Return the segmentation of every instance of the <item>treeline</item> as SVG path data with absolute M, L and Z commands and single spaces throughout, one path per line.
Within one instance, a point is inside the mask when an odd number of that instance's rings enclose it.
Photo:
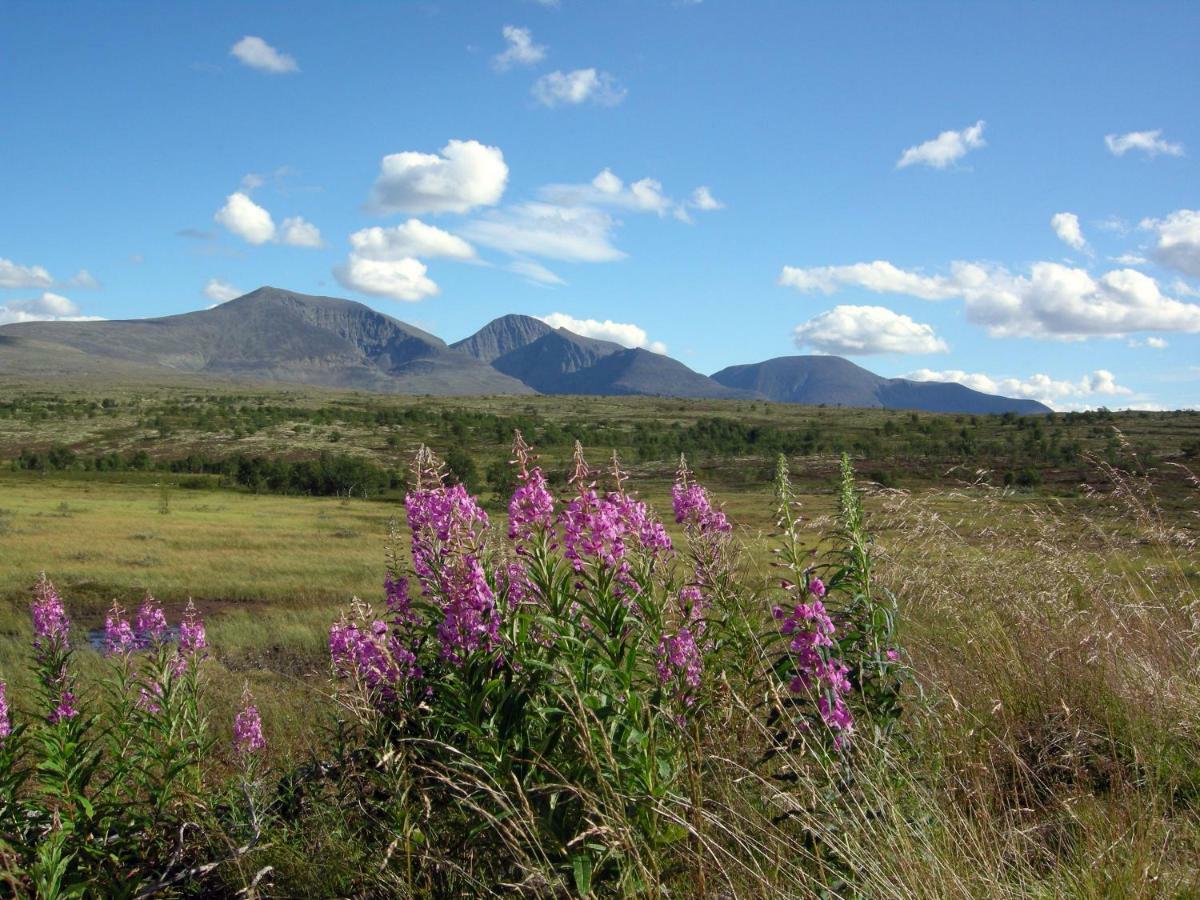
M 223 485 L 241 487 L 255 492 L 264 493 L 373 497 L 389 492 L 403 492 L 406 486 L 405 473 L 345 454 L 323 452 L 313 459 L 291 460 L 283 458 L 239 453 L 219 458 L 197 454 L 171 459 L 154 459 L 144 449 L 126 454 L 109 453 L 83 458 L 67 447 L 57 446 L 45 451 L 23 450 L 12 462 L 12 469 L 20 471 L 160 472 L 181 475 L 216 476 Z

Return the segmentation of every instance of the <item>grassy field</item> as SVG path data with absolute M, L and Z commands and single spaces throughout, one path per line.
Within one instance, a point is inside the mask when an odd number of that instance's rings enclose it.
M 1200 567 L 1195 482 L 1184 467 L 1198 427 L 1195 416 L 1123 416 L 1116 422 L 1060 419 L 1059 427 L 1100 455 L 1138 452 L 1154 471 L 1132 477 L 1097 460 L 1046 465 L 1040 488 L 1002 488 L 966 460 L 920 461 L 903 456 L 856 459 L 861 479 L 880 467 L 900 473 L 901 490 L 874 485 L 865 494 L 880 583 L 898 597 L 901 644 L 915 678 L 903 744 L 887 751 L 870 785 L 891 812 L 837 810 L 845 834 L 838 853 L 856 869 L 856 887 L 834 896 L 1195 896 L 1200 890 Z M 212 476 L 191 479 L 158 472 L 74 469 L 0 472 L 0 674 L 22 691 L 18 661 L 26 653 L 28 588 L 43 569 L 57 582 L 80 628 L 96 629 L 114 598 L 131 607 L 149 590 L 164 602 L 172 619 L 191 597 L 209 621 L 213 723 L 225 744 L 236 697 L 247 682 L 259 699 L 278 771 L 318 750 L 332 706 L 328 686 L 327 627 L 354 595 L 379 603 L 389 520 L 404 516 L 396 491 L 373 499 L 256 493 Z M 0 456 L 65 444 L 80 454 L 146 449 L 161 458 L 188 452 L 312 455 L 330 444 L 398 470 L 420 440 L 466 447 L 482 471 L 504 453 L 498 427 L 519 419 L 528 432 L 602 437 L 652 426 L 676 432 L 712 415 L 773 423 L 787 433 L 820 425 L 825 433 L 885 441 L 916 438 L 908 414 L 635 400 L 537 398 L 500 402 L 327 397 L 313 392 L 238 395 L 229 423 L 188 426 L 205 404 L 176 387 L 142 398 L 114 390 L 109 398 L 61 388 L 27 395 L 0 420 Z M 736 525 L 748 602 L 757 603 L 772 581 L 767 539 L 773 528 L 767 456 L 712 453 L 701 457 L 699 470 Z M 807 546 L 816 547 L 835 522 L 834 459 L 827 449 L 790 460 L 800 488 Z M 631 438 L 621 445 L 632 457 L 633 483 L 660 513 L 669 513 L 670 460 L 640 458 Z M 755 739 L 717 721 L 699 740 L 712 760 L 741 760 Z M 776 868 L 774 875 L 734 882 L 739 896 L 810 895 L 817 889 Z M 283 850 L 271 856 L 285 893 L 306 883 L 303 864 Z M 713 803 L 730 815 L 739 808 L 734 774 L 714 775 Z M 381 407 L 438 414 L 399 425 L 369 424 Z M 1004 445 L 1016 422 L 980 421 L 978 443 Z M 483 499 L 501 531 L 504 507 L 481 473 Z M 546 467 L 565 470 L 567 451 L 552 441 Z M 246 426 L 261 407 L 276 408 L 258 428 Z M 52 415 L 53 403 L 67 403 L 79 413 Z

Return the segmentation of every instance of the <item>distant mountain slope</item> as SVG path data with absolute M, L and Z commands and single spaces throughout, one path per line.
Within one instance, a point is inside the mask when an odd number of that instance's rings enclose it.
M 96 370 L 120 369 L 123 363 L 134 367 L 142 374 L 156 367 L 176 373 L 211 374 L 255 380 L 280 381 L 398 393 L 471 394 L 533 393 L 529 387 L 470 356 L 450 349 L 441 339 L 360 304 L 335 298 L 303 295 L 267 286 L 211 309 L 158 319 L 122 321 L 21 323 L 0 328 L 0 336 L 17 342 L 0 351 L 0 371 L 11 371 L 10 360 L 30 357 L 30 343 L 65 347 L 95 361 Z M 73 361 L 74 371 L 88 371 L 77 357 Z
M 279 382 L 389 393 L 448 395 L 530 394 L 631 395 L 716 399 L 770 399 L 778 402 L 972 413 L 1042 413 L 1051 411 L 1038 401 L 990 396 L 956 384 L 882 378 L 842 358 L 819 356 L 782 357 L 755 364 L 728 367 L 710 378 L 665 355 L 579 335 L 529 316 L 508 315 L 497 318 L 469 337 L 450 346 L 436 336 L 353 301 L 265 287 L 207 310 L 154 319 L 70 322 L 62 321 L 19 323 L 0 327 L 0 375 L 28 378 L 91 377 L 135 383 L 167 378 L 219 377 L 226 380 Z
M 1010 412 L 1025 414 L 1048 413 L 1050 408 L 1035 400 L 1006 398 L 976 391 L 956 383 L 921 382 L 904 379 L 886 379 L 842 358 L 829 356 L 792 356 L 777 358 L 754 364 L 732 366 L 713 374 L 712 379 L 728 387 L 757 392 L 776 402 L 837 405 L 851 407 L 906 409 L 948 413 L 984 414 Z
M 724 386 L 669 357 L 642 349 L 626 349 L 606 356 L 592 366 L 565 375 L 559 382 L 557 389 L 547 393 L 664 396 L 686 398 L 727 399 L 749 399 L 759 396 L 753 392 Z
M 640 349 L 629 349 L 615 343 L 582 336 L 563 328 L 554 329 L 535 318 L 508 314 L 491 322 L 471 337 L 452 345 L 491 363 L 494 368 L 519 380 L 543 394 L 641 395 L 720 399 L 750 395 L 721 386 L 670 357 Z
M 513 351 L 524 347 L 553 332 L 553 328 L 540 320 L 529 316 L 514 314 L 509 314 L 493 320 L 469 337 L 453 344 L 451 348 L 468 354 L 488 364 Z

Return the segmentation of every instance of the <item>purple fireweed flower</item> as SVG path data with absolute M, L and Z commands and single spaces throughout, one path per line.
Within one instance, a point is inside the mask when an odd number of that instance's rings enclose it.
M 60 693 L 58 703 L 50 713 L 48 717 L 49 724 L 54 725 L 74 717 L 80 712 L 75 705 L 76 699 L 72 691 L 68 690 L 64 690 Z
M 601 568 L 618 568 L 625 572 L 629 565 L 625 563 L 627 524 L 621 514 L 622 510 L 620 504 L 607 497 L 600 497 L 589 487 L 571 501 L 563 513 L 565 555 L 577 573 L 584 570 L 586 560 L 592 560 Z
M 554 501 L 540 466 L 518 475 L 521 483 L 515 490 L 508 506 L 509 518 L 508 538 L 517 542 L 518 549 L 532 542 L 537 534 L 549 532 L 553 529 L 555 516 Z
M 410 626 L 418 624 L 420 620 L 419 614 L 412 609 L 408 578 L 403 576 L 394 577 L 390 572 L 385 577 L 384 589 L 386 605 L 394 620 L 399 625 Z
M 412 552 L 414 569 L 428 591 L 432 582 L 436 582 L 435 571 L 444 556 L 476 548 L 480 542 L 480 533 L 488 524 L 488 517 L 460 483 L 449 487 L 442 486 L 411 491 L 405 497 L 408 522 L 412 535 Z
M 799 694 L 815 694 L 818 711 L 825 725 L 831 730 L 839 733 L 835 742 L 840 747 L 852 729 L 853 719 L 844 697 L 852 689 L 848 679 L 849 669 L 840 659 L 830 658 L 829 651 L 834 645 L 835 625 L 820 599 L 815 599 L 810 602 L 796 604 L 790 612 L 776 606 L 774 616 L 780 623 L 780 632 L 789 639 L 788 647 L 795 665 L 796 672 L 789 685 L 791 692 Z
M 265 750 L 266 742 L 263 732 L 261 719 L 252 695 L 248 688 L 244 692 L 242 702 L 242 708 L 235 717 L 233 728 L 233 747 L 236 753 L 243 756 Z
M 105 619 L 104 638 L 104 644 L 106 655 L 125 655 L 136 649 L 137 643 L 133 628 L 126 618 L 124 609 L 114 601 L 113 605 Z
M 138 648 L 145 649 L 162 642 L 167 635 L 168 629 L 165 615 L 157 600 L 148 593 L 139 608 L 134 620 L 134 632 Z
M 808 584 L 808 589 L 809 593 L 818 598 L 824 597 L 826 594 L 826 586 L 820 578 L 813 577 Z
M 357 679 L 372 695 L 374 699 L 384 704 L 394 703 L 403 691 L 406 682 L 423 676 L 414 654 L 398 635 L 391 633 L 383 620 L 367 621 L 365 608 L 355 604 L 356 621 L 351 621 L 344 616 L 330 628 L 329 647 L 335 673 L 341 677 Z
M 40 658 L 53 649 L 64 650 L 69 649 L 69 638 L 70 622 L 60 598 L 52 582 L 42 573 L 34 589 L 34 597 L 31 608 L 34 634 L 33 645 Z
M 672 542 L 663 525 L 644 502 L 627 495 L 621 495 L 614 499 L 619 508 L 619 514 L 627 531 L 636 538 L 637 545 L 648 555 L 655 558 L 670 553 L 672 549 Z
M 476 556 L 464 555 L 453 560 L 443 571 L 442 609 L 444 618 L 437 628 L 443 658 L 459 666 L 474 651 L 491 649 L 499 643 L 500 621 L 497 614 L 494 594 L 488 583 L 482 566 Z
M 661 638 L 656 653 L 656 666 L 658 677 L 663 685 L 676 684 L 675 698 L 690 707 L 695 701 L 694 690 L 700 686 L 703 667 L 703 661 L 701 652 L 691 631 L 687 626 L 682 626 L 675 635 L 665 635 Z
M 150 714 L 158 714 L 161 710 L 161 706 L 159 702 L 163 694 L 163 688 L 161 684 L 155 683 L 152 690 L 147 690 L 144 686 L 140 689 L 137 704 L 138 708 Z
M 179 648 L 181 655 L 196 655 L 207 649 L 207 641 L 205 624 L 196 609 L 193 602 L 189 601 L 179 628 Z
M 733 529 L 722 510 L 713 506 L 706 489 L 694 482 L 688 483 L 682 477 L 672 488 L 673 507 L 677 524 L 684 524 L 689 531 L 703 534 L 726 533 Z
M 185 672 L 190 662 L 204 658 L 208 647 L 205 625 L 192 600 L 189 600 L 179 627 L 179 643 L 177 653 L 171 665 L 171 671 L 177 678 Z
M 11 735 L 12 731 L 11 714 L 7 696 L 7 686 L 4 681 L 0 681 L 0 746 L 3 746 L 5 739 Z

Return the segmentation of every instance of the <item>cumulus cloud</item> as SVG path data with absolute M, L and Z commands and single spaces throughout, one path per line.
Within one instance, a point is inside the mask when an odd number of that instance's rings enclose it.
M 319 229 L 314 225 L 297 216 L 283 219 L 280 230 L 280 242 L 287 245 L 314 248 L 321 248 L 324 244 Z
M 269 212 L 257 204 L 245 193 L 238 191 L 228 196 L 225 203 L 214 215 L 214 220 L 231 232 L 251 244 L 260 245 L 274 240 L 276 233 L 276 227 Z
M 257 36 L 245 36 L 231 47 L 230 54 L 246 66 L 262 71 L 274 74 L 293 73 L 299 71 L 299 66 L 292 56 L 282 53 Z
M 605 106 L 616 105 L 624 99 L 626 92 L 609 73 L 591 67 L 568 72 L 556 71 L 548 73 L 537 80 L 532 87 L 533 97 L 548 108 L 564 105 L 578 105 L 588 102 Z
M 510 271 L 523 277 L 527 280 L 539 285 L 552 286 L 566 285 L 566 281 L 552 271 L 538 263 L 530 260 L 514 260 L 508 267 Z
M 1076 214 L 1068 212 L 1060 212 L 1051 217 L 1051 225 L 1058 238 L 1076 250 L 1081 250 L 1085 248 L 1087 243 L 1083 235 L 1079 220 Z
M 538 318 L 554 329 L 563 328 L 581 336 L 614 342 L 629 348 L 642 348 L 658 354 L 667 354 L 667 348 L 663 341 L 650 341 L 644 329 L 632 323 L 621 323 L 610 320 L 579 319 L 563 313 L 557 312 Z
M 349 238 L 353 253 L 363 258 L 385 261 L 391 261 L 411 257 L 443 257 L 462 260 L 471 260 L 476 258 L 475 250 L 468 242 L 453 234 L 410 217 L 404 224 L 388 228 L 376 227 L 366 228 L 351 234 Z
M 1110 134 L 1105 136 L 1105 144 L 1113 155 L 1122 156 L 1133 149 L 1152 157 L 1159 155 L 1182 156 L 1184 152 L 1183 144 L 1170 142 L 1162 138 L 1162 129 L 1155 130 L 1131 132 L 1120 134 Z
M 24 289 L 39 288 L 47 288 L 53 286 L 54 280 L 46 269 L 40 266 L 26 266 L 5 258 L 0 258 L 0 288 Z
M 506 71 L 516 65 L 532 65 L 541 61 L 546 56 L 546 47 L 533 42 L 531 31 L 527 28 L 505 25 L 502 30 L 502 36 L 506 44 L 506 49 L 493 58 L 493 65 L 499 71 Z
M 607 206 L 639 212 L 652 212 L 662 215 L 673 206 L 673 201 L 663 193 L 663 187 L 659 181 L 649 178 L 644 178 L 627 185 L 609 169 L 605 168 L 588 184 L 553 184 L 542 187 L 540 195 L 550 203 L 566 206 L 575 206 L 589 204 L 595 206 Z
M 1147 219 L 1142 221 L 1138 227 L 1157 233 L 1157 242 L 1152 252 L 1157 262 L 1192 276 L 1200 276 L 1200 210 L 1179 209 L 1162 219 Z
M 923 143 L 907 148 L 896 163 L 896 168 L 904 168 L 913 165 L 924 165 L 939 169 L 945 168 L 957 162 L 970 151 L 986 146 L 982 135 L 986 123 L 981 120 L 972 125 L 959 131 L 949 130 L 941 132 L 937 137 Z
M 867 355 L 889 353 L 922 354 L 947 352 L 949 348 L 930 325 L 916 322 L 908 316 L 897 313 L 884 307 L 839 305 L 818 315 L 795 328 L 793 335 L 797 348 L 811 348 L 822 353 L 845 355 Z
M 226 281 L 216 278 L 209 278 L 203 289 L 204 296 L 215 304 L 220 304 L 236 298 L 242 296 L 245 292 Z
M 495 205 L 504 193 L 509 171 L 500 148 L 484 145 L 474 140 L 450 140 L 438 155 L 409 151 L 388 155 L 382 159 L 380 173 L 372 189 L 369 204 L 378 213 L 464 213 L 476 207 Z
M 1127 345 L 1132 348 L 1140 348 L 1144 347 L 1154 349 L 1164 349 L 1168 346 L 1168 342 L 1161 338 L 1150 336 L 1143 340 L 1132 339 L 1127 342 Z
M 324 246 L 318 227 L 298 216 L 285 218 L 278 229 L 269 211 L 256 203 L 245 192 L 239 191 L 228 196 L 225 203 L 214 215 L 214 220 L 233 234 L 254 245 L 261 245 L 272 242 L 293 246 L 316 248 Z
M 97 317 L 83 316 L 79 307 L 67 297 L 47 291 L 34 298 L 9 301 L 0 305 L 0 325 L 38 321 L 85 321 L 98 319 Z
M 427 276 L 427 267 L 420 260 L 410 257 L 391 260 L 369 259 L 352 253 L 345 264 L 334 269 L 334 274 L 340 284 L 349 289 L 372 295 L 408 302 L 414 302 L 439 293 L 439 286 Z
M 1117 383 L 1116 377 L 1109 370 L 1099 369 L 1075 381 L 1054 379 L 1044 374 L 1035 374 L 1027 378 L 1007 377 L 994 377 L 981 373 L 971 373 L 960 370 L 947 370 L 939 371 L 923 368 L 910 373 L 904 377 L 917 381 L 954 382 L 985 393 L 1038 400 L 1056 409 L 1081 408 L 1097 405 L 1089 398 L 1131 396 L 1133 391 Z
M 712 211 L 719 210 L 724 208 L 724 204 L 716 199 L 712 194 L 707 186 L 699 186 L 693 192 L 690 199 L 690 205 L 696 209 L 706 211 Z
M 534 256 L 570 262 L 606 262 L 620 259 L 626 256 L 612 244 L 613 218 L 604 211 L 588 206 L 569 206 L 540 202 L 526 202 L 493 212 L 468 223 L 461 231 L 465 237 L 479 244 L 520 256 Z
M 1073 338 L 1120 335 L 1145 330 L 1200 332 L 1200 307 L 1164 295 L 1154 279 L 1133 269 L 1115 269 L 1095 279 L 1087 270 L 1049 262 L 1034 263 L 1028 276 L 1013 274 L 1003 267 L 964 262 L 953 262 L 949 275 L 926 275 L 901 269 L 886 261 L 807 269 L 784 266 L 778 282 L 805 292 L 833 293 L 849 286 L 883 294 L 901 294 L 928 300 L 962 299 L 968 320 L 987 327 L 992 335 Z

